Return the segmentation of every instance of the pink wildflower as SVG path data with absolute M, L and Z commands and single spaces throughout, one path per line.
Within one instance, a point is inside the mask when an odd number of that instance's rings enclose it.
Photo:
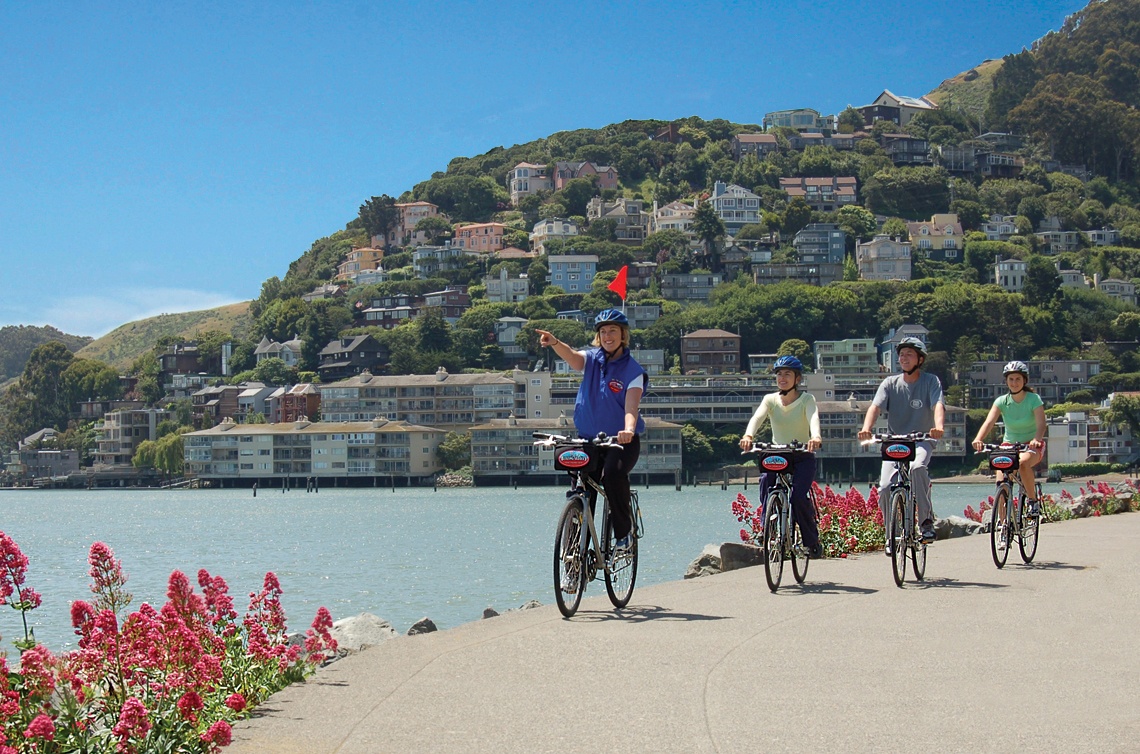
M 23 678 L 27 696 L 34 698 L 46 698 L 50 696 L 55 687 L 55 679 L 53 673 L 53 667 L 56 663 L 56 659 L 48 649 L 42 644 L 38 644 L 22 654 L 20 658 L 20 672 Z
M 46 714 L 42 713 L 34 718 L 24 733 L 26 739 L 38 738 L 47 741 L 53 741 L 55 734 L 55 729 L 54 722 L 51 717 Z
M 743 542 L 751 542 L 751 535 L 747 530 L 742 528 L 739 533 L 740 537 Z
M 127 751 L 127 742 L 132 739 L 142 739 L 149 732 L 151 724 L 147 716 L 147 711 L 142 702 L 136 697 L 129 697 L 123 705 L 120 712 L 119 720 L 111 731 L 119 740 L 119 751 Z
M 222 747 L 228 746 L 232 740 L 232 730 L 230 724 L 223 720 L 220 720 L 211 725 L 207 731 L 200 735 L 200 740 L 211 745 L 211 750 Z
M 196 691 L 190 690 L 183 694 L 176 705 L 183 718 L 193 724 L 197 724 L 197 713 L 201 711 L 204 705 L 202 699 Z
M 29 559 L 22 553 L 16 542 L 0 530 L 0 605 L 4 604 L 13 593 L 21 588 L 25 578 Z
M 224 704 L 235 712 L 240 713 L 246 708 L 247 702 L 244 696 L 239 693 L 233 693 L 225 699 Z

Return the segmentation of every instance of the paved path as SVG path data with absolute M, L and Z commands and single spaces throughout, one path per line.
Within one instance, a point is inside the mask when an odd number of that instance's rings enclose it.
M 554 606 L 512 613 L 423 636 L 398 638 L 333 664 L 269 700 L 254 719 L 238 724 L 228 753 L 531 752 L 1095 752 L 1140 752 L 1140 656 L 1136 642 L 1140 616 L 1140 513 L 1046 525 L 1035 564 L 1023 566 L 1015 550 L 1004 571 L 993 568 L 987 536 L 939 542 L 931 548 L 926 582 L 897 589 L 883 554 L 812 563 L 806 584 L 768 593 L 760 567 L 636 590 L 629 609 L 613 612 L 600 582 L 593 583 L 576 618 L 564 621 Z

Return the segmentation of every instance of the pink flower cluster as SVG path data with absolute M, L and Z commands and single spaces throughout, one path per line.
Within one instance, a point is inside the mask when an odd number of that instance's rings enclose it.
M 319 609 L 302 647 L 288 642 L 280 585 L 274 573 L 267 573 L 261 591 L 251 594 L 249 610 L 240 620 L 224 580 L 201 569 L 197 578 L 203 594 L 197 594 L 184 572 L 174 571 L 169 578 L 165 604 L 157 609 L 145 603 L 120 621 L 119 614 L 132 598 L 123 588 L 128 580 L 110 548 L 98 541 L 90 549 L 93 600 L 72 602 L 71 613 L 79 648 L 57 658 L 35 642 L 23 651 L 15 674 L 0 655 L 0 754 L 41 750 L 41 742 L 52 742 L 52 750 L 102 750 L 97 742 L 109 733 L 119 754 L 156 750 L 213 752 L 231 742 L 230 721 L 246 715 L 271 693 L 303 677 L 338 648 L 331 635 L 332 619 L 326 607 Z M 10 537 L 0 531 L 0 604 L 24 594 L 16 604 L 24 614 L 41 603 L 24 584 L 28 561 Z
M 870 496 L 866 498 L 853 486 L 840 495 L 829 486 L 821 487 L 813 483 L 813 494 L 817 502 L 819 517 L 820 540 L 828 557 L 845 557 L 850 553 L 877 549 L 883 547 L 883 530 L 882 515 L 878 505 L 878 489 L 873 487 Z M 759 543 L 763 532 L 763 519 L 762 510 L 754 510 L 746 496 L 738 494 L 732 505 L 732 512 L 737 521 L 747 525 L 739 531 L 743 542 Z

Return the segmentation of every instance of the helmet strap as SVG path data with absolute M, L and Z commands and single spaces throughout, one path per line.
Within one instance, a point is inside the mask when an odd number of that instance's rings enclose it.
M 918 365 L 909 370 L 901 370 L 905 375 L 910 376 L 921 369 L 921 365 Z
M 1025 386 L 1023 385 L 1020 389 L 1016 391 L 1010 390 L 1009 393 L 1011 395 L 1017 395 L 1021 393 L 1025 392 Z

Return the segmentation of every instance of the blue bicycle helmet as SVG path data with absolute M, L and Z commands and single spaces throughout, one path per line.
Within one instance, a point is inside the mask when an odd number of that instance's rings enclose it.
M 802 373 L 803 369 L 803 364 L 798 358 L 792 355 L 785 355 L 776 360 L 771 369 L 773 373 L 782 368 L 792 369 L 798 373 Z
M 595 332 L 604 325 L 612 324 L 621 326 L 627 328 L 629 327 L 629 322 L 627 316 L 619 310 L 610 308 L 602 311 L 597 315 L 594 321 L 594 326 Z

